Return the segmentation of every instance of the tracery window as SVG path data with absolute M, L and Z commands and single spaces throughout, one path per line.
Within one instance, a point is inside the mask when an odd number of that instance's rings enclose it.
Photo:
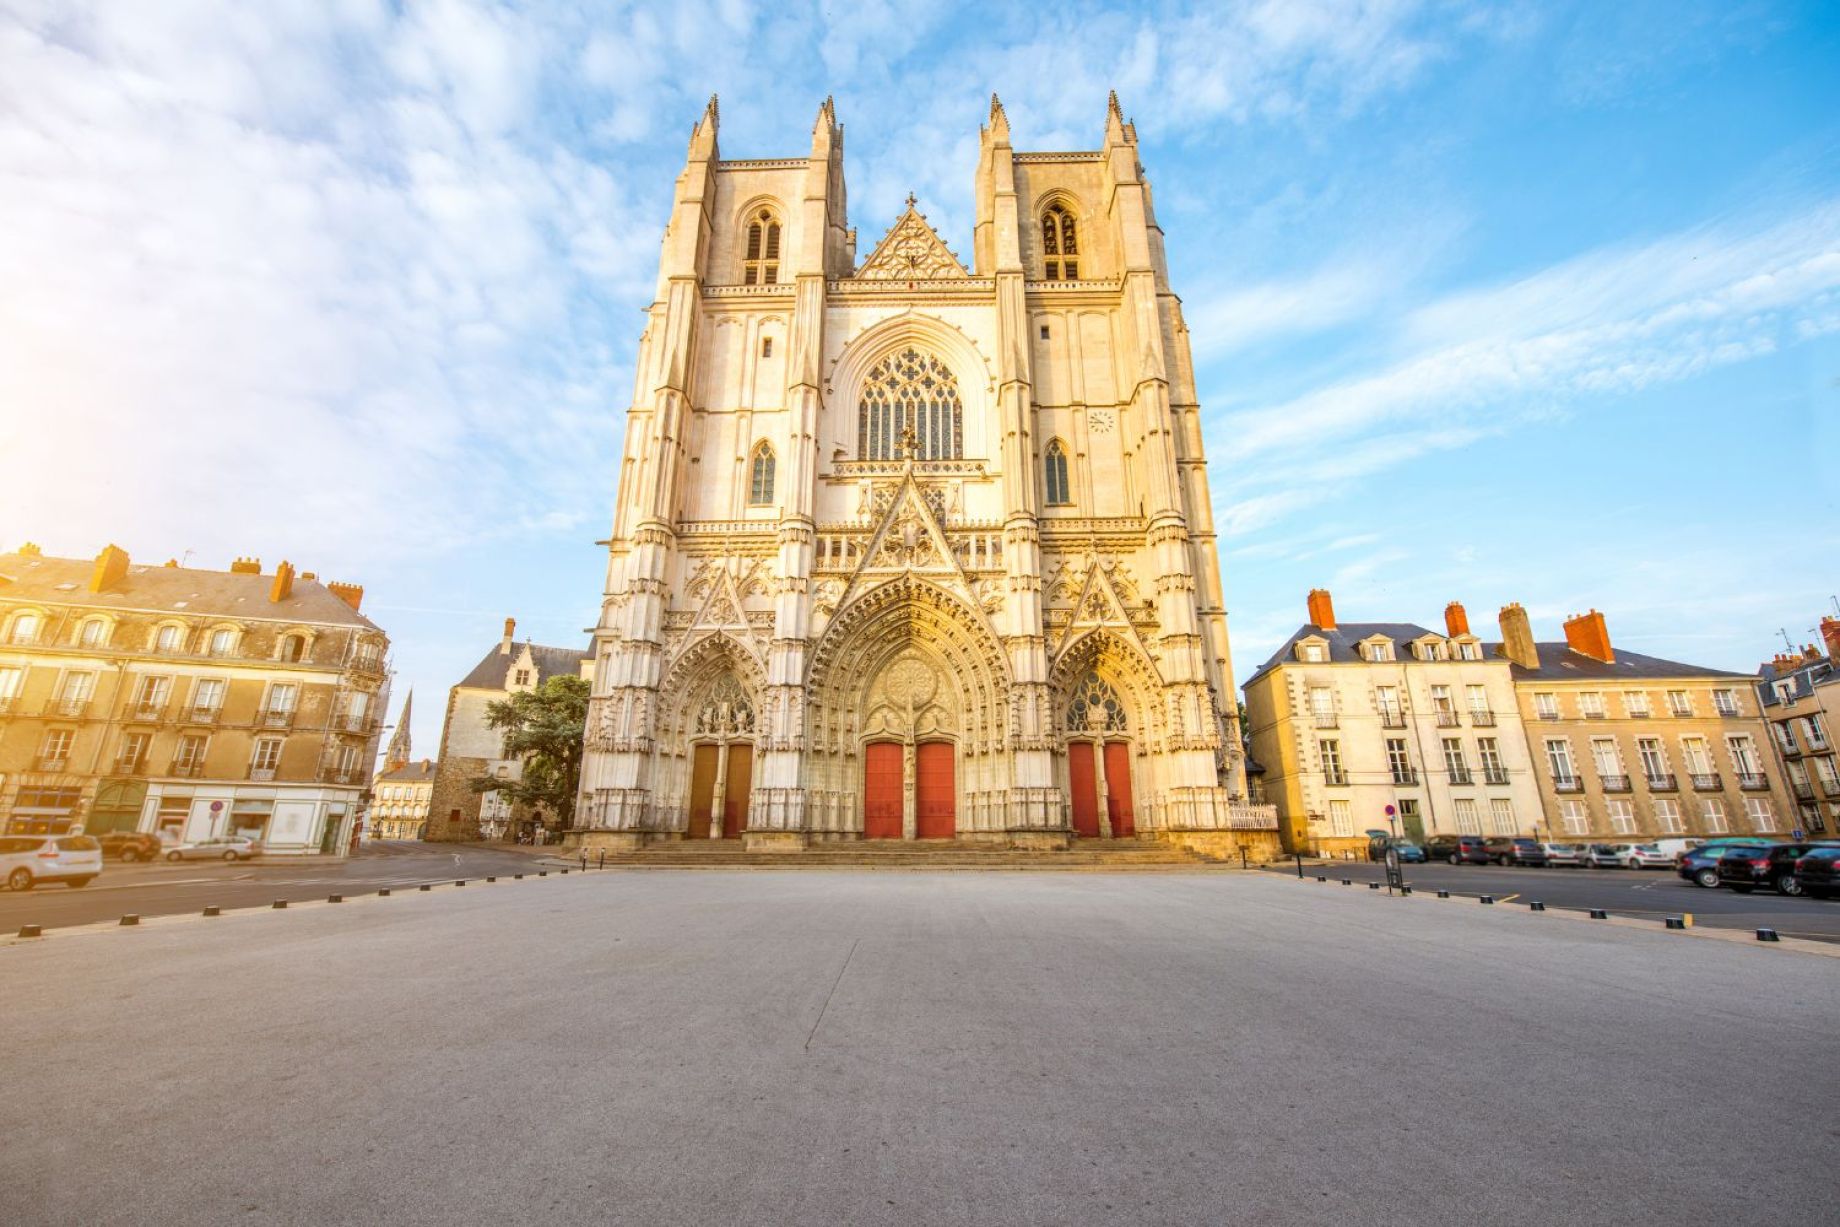
M 1070 489 L 1068 460 L 1065 448 L 1059 440 L 1051 441 L 1045 453 L 1044 462 L 1046 493 L 1046 504 L 1051 505 L 1063 505 L 1072 503 Z
M 754 732 L 754 711 L 746 693 L 732 673 L 724 673 L 716 681 L 695 718 L 695 732 L 701 734 L 745 734 Z
M 1067 727 L 1070 732 L 1078 732 L 1097 728 L 1107 732 L 1125 732 L 1127 728 L 1124 708 L 1115 690 L 1101 678 L 1096 671 L 1088 671 L 1075 688 L 1068 706 Z
M 781 225 L 768 208 L 761 208 L 750 222 L 747 229 L 743 282 L 747 285 L 764 284 L 776 284 L 781 240 Z
M 1046 280 L 1077 280 L 1079 251 L 1074 217 L 1063 205 L 1053 204 L 1043 213 L 1041 221 L 1044 258 L 1044 275 Z
M 763 440 L 754 450 L 752 457 L 750 484 L 749 503 L 755 505 L 770 504 L 774 497 L 775 471 L 776 463 L 773 448 Z
M 902 458 L 906 431 L 912 430 L 915 459 L 954 459 L 963 456 L 963 410 L 954 374 L 939 358 L 910 347 L 884 358 L 869 373 L 864 382 L 860 403 L 858 457 L 885 460 Z

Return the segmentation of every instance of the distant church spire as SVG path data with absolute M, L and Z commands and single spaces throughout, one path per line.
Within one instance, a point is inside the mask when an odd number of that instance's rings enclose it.
M 406 766 L 411 758 L 411 737 L 410 730 L 413 696 L 412 687 L 406 697 L 394 732 L 386 750 L 385 759 L 385 771 L 393 771 Z

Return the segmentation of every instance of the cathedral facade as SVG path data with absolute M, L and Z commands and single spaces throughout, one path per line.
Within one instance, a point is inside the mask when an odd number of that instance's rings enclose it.
M 981 132 L 971 261 L 961 261 L 912 202 L 864 258 L 846 215 L 842 128 L 828 99 L 819 111 L 807 157 L 723 161 L 714 99 L 695 128 L 663 241 L 658 287 L 640 345 L 599 623 L 575 843 L 622 848 L 669 839 L 744 839 L 749 847 L 794 850 L 816 840 L 945 839 L 1053 849 L 1082 838 L 1155 837 L 1210 850 L 1275 847 L 1275 812 L 1249 804 L 1190 348 L 1135 140 L 1113 97 L 1097 151 L 1018 153 L 997 99 Z

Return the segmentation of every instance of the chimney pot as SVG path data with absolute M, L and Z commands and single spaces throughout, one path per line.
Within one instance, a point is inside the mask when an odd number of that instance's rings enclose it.
M 253 557 L 239 557 L 231 564 L 230 571 L 234 574 L 260 575 L 262 568 L 260 559 Z
M 1465 608 L 1461 603 L 1454 601 L 1448 603 L 1445 612 L 1447 632 L 1450 637 L 1466 636 L 1471 633 Z
M 270 590 L 269 599 L 271 603 L 278 603 L 286 599 L 291 595 L 295 572 L 290 562 L 284 560 L 278 567 Z
M 1530 620 L 1524 608 L 1517 601 L 1501 607 L 1497 617 L 1502 637 L 1501 651 L 1503 655 L 1513 663 L 1529 669 L 1537 669 L 1539 665 L 1538 651 L 1531 631 Z
M 103 549 L 96 558 L 89 586 L 90 591 L 100 593 L 114 587 L 126 576 L 130 561 L 129 555 L 113 543 Z
M 17 552 L 22 556 L 42 556 L 42 550 L 40 546 L 33 542 L 27 541 L 20 546 Z
M 1605 663 L 1614 663 L 1614 654 L 1603 615 L 1592 608 L 1589 612 L 1568 618 L 1563 626 L 1568 646 L 1575 651 Z
M 1820 632 L 1824 641 L 1829 658 L 1840 664 L 1840 618 L 1825 615 L 1820 622 Z
M 504 620 L 502 637 L 499 651 L 502 656 L 510 654 L 516 627 L 515 618 L 508 617 Z
M 1308 612 L 1311 624 L 1322 630 L 1333 630 L 1336 626 L 1331 595 L 1329 590 L 1318 588 L 1310 591 L 1307 602 Z
M 364 592 L 363 586 L 328 580 L 325 585 L 329 591 L 347 604 L 355 611 L 360 610 Z

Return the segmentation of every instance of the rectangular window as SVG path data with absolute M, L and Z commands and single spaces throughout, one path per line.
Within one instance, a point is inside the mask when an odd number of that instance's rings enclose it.
M 1557 720 L 1559 716 L 1556 694 L 1548 692 L 1541 692 L 1534 695 L 1535 711 L 1537 718 L 1544 720 Z
M 1511 801 L 1504 798 L 1493 798 L 1490 803 L 1493 833 L 1498 836 L 1513 836 L 1518 832 L 1518 826 Z
M 1771 832 L 1777 828 L 1769 799 L 1765 797 L 1750 797 L 1745 799 L 1746 814 L 1754 831 L 1761 833 Z
M 19 667 L 0 667 L 0 703 L 5 703 L 19 697 L 23 686 L 24 669 Z
M 1376 690 L 1376 701 L 1384 725 L 1391 727 L 1403 727 L 1403 716 L 1399 703 L 1398 692 L 1396 686 L 1378 686 Z
M 1550 738 L 1544 743 L 1552 777 L 1558 783 L 1570 783 L 1576 778 L 1568 741 L 1560 738 Z
M 1650 716 L 1650 711 L 1647 691 L 1625 691 L 1623 697 L 1624 707 L 1628 716 L 1632 718 L 1646 718 Z
M 1586 835 L 1589 830 L 1589 815 L 1588 808 L 1582 800 L 1568 799 L 1561 803 L 1561 820 L 1566 833 L 1572 835 Z
M 149 713 L 161 711 L 165 708 L 170 694 L 172 678 L 165 676 L 145 676 L 140 681 L 135 698 L 135 706 L 138 711 Z
M 1458 645 L 1459 658 L 1466 661 L 1478 661 L 1482 659 L 1480 645 L 1474 642 L 1465 641 Z
M 1722 800 L 1714 797 L 1703 798 L 1701 806 L 1702 820 L 1705 832 L 1709 834 L 1723 834 L 1730 833 Z
M 1442 661 L 1448 657 L 1443 643 L 1435 641 L 1425 641 L 1420 644 L 1420 659 L 1435 661 Z
M 1473 799 L 1460 798 L 1455 801 L 1455 809 L 1457 829 L 1459 834 L 1482 835 L 1482 830 L 1478 807 Z
M 195 734 L 188 734 L 181 737 L 175 751 L 174 762 L 174 775 L 188 776 L 198 774 L 202 767 L 208 743 L 207 737 Z
M 1802 718 L 1804 737 L 1811 748 L 1818 751 L 1827 749 L 1829 745 L 1825 727 L 1818 715 L 1810 715 Z
M 1631 835 L 1635 833 L 1635 824 L 1632 804 L 1628 799 L 1616 798 L 1607 801 L 1606 805 L 1610 825 L 1613 832 L 1620 835 Z
M 1801 752 L 1789 722 L 1785 721 L 1780 723 L 1773 723 L 1771 727 L 1783 752 L 1787 754 L 1795 754 Z
M 1325 659 L 1322 644 L 1312 643 L 1300 645 L 1301 659 L 1309 663 L 1323 663 Z
M 1580 692 L 1578 697 L 1581 714 L 1588 719 L 1602 719 L 1607 715 L 1602 692 Z
M 268 710 L 280 712 L 290 712 L 294 710 L 297 694 L 297 686 L 292 683 L 276 683 L 271 685 L 269 695 Z
M 1693 714 L 1690 696 L 1686 690 L 1668 690 L 1667 696 L 1670 712 L 1674 717 L 1688 717 Z
M 1466 687 L 1468 708 L 1472 715 L 1489 713 L 1490 707 L 1486 686 L 1479 684 L 1471 684 Z
M 1347 780 L 1340 757 L 1338 741 L 1330 739 L 1319 740 L 1319 752 L 1325 777 L 1329 784 L 1346 784 Z
M 1591 745 L 1593 763 L 1600 777 L 1619 777 L 1623 775 L 1618 749 L 1613 738 L 1592 738 Z
M 1340 837 L 1351 837 L 1354 833 L 1350 802 L 1345 799 L 1333 799 L 1328 804 L 1331 834 Z
M 1667 774 L 1667 768 L 1660 741 L 1654 737 L 1638 739 L 1637 746 L 1642 768 L 1649 780 L 1653 781 L 1664 778 Z
M 122 772 L 131 774 L 139 771 L 144 763 L 151 740 L 151 735 L 143 732 L 128 732 L 123 735 L 117 761 L 117 769 Z
M 1406 740 L 1402 738 L 1388 738 L 1385 743 L 1389 767 L 1395 784 L 1415 784 Z
M 220 709 L 224 699 L 226 684 L 223 679 L 207 678 L 198 680 L 195 687 L 193 699 L 194 714 L 208 718 Z
M 1440 714 L 1454 713 L 1454 709 L 1450 687 L 1446 685 L 1433 685 L 1430 689 L 1434 710 Z
M 1654 802 L 1654 810 L 1658 829 L 1665 834 L 1676 835 L 1684 833 L 1685 828 L 1681 818 L 1679 804 L 1674 798 L 1657 798 Z
M 1452 783 L 1467 783 L 1469 779 L 1469 770 L 1462 742 L 1460 738 L 1443 738 L 1442 749 L 1446 770 L 1450 775 Z
M 60 689 L 60 698 L 70 704 L 87 702 L 93 691 L 95 674 L 83 672 L 72 672 L 64 675 Z
M 284 742 L 279 738 L 261 738 L 256 741 L 252 766 L 256 771 L 273 772 L 278 769 Z
M 1758 775 L 1757 759 L 1753 740 L 1747 735 L 1733 735 L 1727 737 L 1728 750 L 1736 773 L 1742 778 Z
M 1335 728 L 1336 724 L 1332 691 L 1326 687 L 1312 687 L 1309 691 L 1309 700 L 1312 717 L 1315 727 L 1322 728 Z
M 1701 737 L 1682 737 L 1683 760 L 1689 773 L 1698 776 L 1710 776 L 1714 770 L 1710 753 L 1705 739 Z
M 1840 771 L 1831 755 L 1814 759 L 1816 771 L 1825 791 L 1830 795 L 1840 795 Z
M 66 729 L 47 730 L 43 743 L 41 753 L 43 758 L 59 760 L 68 758 L 74 739 L 74 731 Z
M 1712 699 L 1715 712 L 1721 716 L 1736 716 L 1740 714 L 1738 702 L 1735 690 L 1728 688 L 1721 688 L 1713 691 Z

